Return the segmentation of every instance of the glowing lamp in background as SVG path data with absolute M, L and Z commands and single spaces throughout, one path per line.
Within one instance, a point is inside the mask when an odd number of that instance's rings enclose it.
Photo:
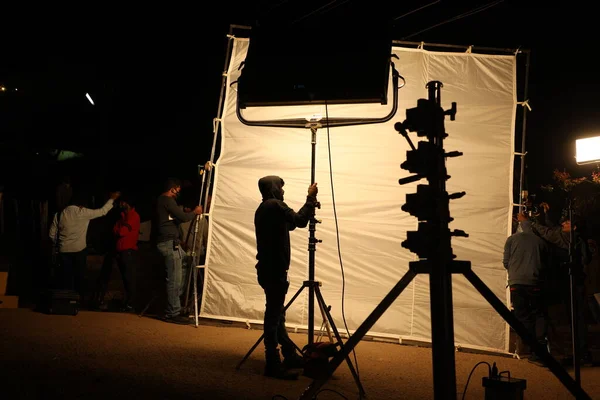
M 86 97 L 93 106 L 94 104 L 94 103 L 90 95 L 88 94 L 90 93 L 86 93 Z
M 594 163 L 600 163 L 600 135 L 595 137 L 585 138 L 576 140 L 576 162 L 580 165 Z

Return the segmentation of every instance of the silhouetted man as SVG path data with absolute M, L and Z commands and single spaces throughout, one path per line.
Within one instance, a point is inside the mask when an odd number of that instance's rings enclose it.
M 565 252 L 563 257 L 567 258 L 569 249 L 572 248 L 572 265 L 568 265 L 573 278 L 573 292 L 577 306 L 577 315 L 570 317 L 575 318 L 577 335 L 579 339 L 579 344 L 580 360 L 581 364 L 592 364 L 593 358 L 588 346 L 587 329 L 587 325 L 584 311 L 586 306 L 584 265 L 588 264 L 591 260 L 591 254 L 586 240 L 582 236 L 584 223 L 583 220 L 573 222 L 573 228 L 571 219 L 564 218 L 559 226 L 548 227 L 535 222 L 531 220 L 531 227 L 533 232 Z M 518 213 L 518 219 L 520 222 L 528 220 L 528 216 L 523 213 Z M 571 232 L 573 239 L 573 244 L 571 247 Z M 571 310 L 570 303 L 568 309 Z
M 181 230 L 179 224 L 191 220 L 197 215 L 202 214 L 202 206 L 197 206 L 190 212 L 184 212 L 176 202 L 181 190 L 181 182 L 176 179 L 168 179 L 163 193 L 158 197 L 156 212 L 158 226 L 157 249 L 163 257 L 166 273 L 166 284 L 167 300 L 164 319 L 168 322 L 183 324 L 190 324 L 190 319 L 181 315 L 181 305 L 180 298 L 183 288 L 182 263 L 185 253 L 181 246 Z
M 547 303 L 545 297 L 544 286 L 549 264 L 549 247 L 545 240 L 533 233 L 530 221 L 524 221 L 519 223 L 521 229 L 507 238 L 504 248 L 503 263 L 508 272 L 508 284 L 510 288 L 510 296 L 515 316 L 525 327 L 543 348 L 547 346 Z M 530 362 L 540 365 L 539 357 L 534 353 L 529 356 Z
M 262 201 L 255 213 L 255 230 L 257 245 L 257 280 L 265 292 L 266 304 L 264 319 L 264 340 L 266 364 L 264 375 L 281 379 L 295 379 L 299 376 L 287 369 L 303 367 L 302 359 L 296 352 L 296 347 L 287 334 L 285 323 L 284 301 L 289 286 L 288 275 L 291 253 L 289 232 L 297 227 L 306 227 L 309 221 L 313 217 L 317 203 L 316 195 L 318 191 L 316 182 L 308 188 L 308 195 L 305 203 L 297 213 L 289 207 L 283 200 L 284 190 L 284 180 L 277 176 L 267 176 L 260 179 L 258 183 L 259 189 L 262 195 Z M 284 357 L 282 364 L 278 347 L 279 343 Z

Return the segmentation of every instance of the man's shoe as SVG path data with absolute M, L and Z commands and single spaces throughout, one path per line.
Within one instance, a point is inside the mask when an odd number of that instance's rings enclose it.
M 298 379 L 299 374 L 297 373 L 291 372 L 286 369 L 283 364 L 280 357 L 279 349 L 273 349 L 265 351 L 265 357 L 266 363 L 264 373 L 265 376 L 285 380 L 294 380 Z
M 266 368 L 265 366 L 264 376 L 285 380 L 297 380 L 299 375 L 298 373 L 288 371 L 284 368 L 282 364 L 277 364 L 271 365 L 267 364 Z
M 173 317 L 166 317 L 163 319 L 167 322 L 183 325 L 187 325 L 191 324 L 192 320 L 188 317 L 180 316 L 175 316 Z
M 304 368 L 305 364 L 304 358 L 300 356 L 295 353 L 294 354 L 284 358 L 283 362 L 283 366 L 287 369 L 300 369 Z

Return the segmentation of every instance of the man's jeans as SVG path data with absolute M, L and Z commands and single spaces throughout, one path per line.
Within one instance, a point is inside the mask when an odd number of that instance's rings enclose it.
M 181 311 L 180 297 L 182 292 L 182 260 L 184 253 L 180 246 L 176 249 L 173 248 L 173 240 L 157 243 L 157 248 L 163 257 L 166 273 L 166 298 L 165 318 L 171 318 L 179 316 Z
M 546 300 L 544 297 L 544 293 L 539 287 L 535 286 L 515 284 L 510 286 L 510 294 L 515 316 L 535 338 L 540 345 L 547 346 L 547 339 L 548 321 Z
M 61 267 L 58 272 L 58 277 L 57 281 L 59 289 L 72 290 L 77 291 L 82 299 L 86 293 L 85 280 L 85 275 L 87 267 L 87 250 L 83 250 L 78 252 L 70 252 L 60 253 L 60 257 Z
M 266 301 L 264 320 L 264 343 L 267 360 L 275 358 L 274 357 L 278 358 L 278 344 L 281 344 L 281 351 L 284 357 L 292 356 L 295 352 L 295 346 L 288 334 L 285 325 L 285 309 L 284 304 L 289 285 L 286 274 L 279 276 L 266 275 L 258 271 L 258 281 L 265 293 Z

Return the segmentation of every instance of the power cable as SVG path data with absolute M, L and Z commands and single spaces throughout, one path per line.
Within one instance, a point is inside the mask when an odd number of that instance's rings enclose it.
M 419 34 L 448 23 L 453 22 L 466 17 L 479 13 L 497 5 L 503 2 L 505 0 L 496 0 L 496 1 L 477 7 L 474 9 L 446 20 L 434 25 L 409 35 L 403 37 L 401 40 L 405 40 L 413 37 Z
M 351 0 L 342 0 L 339 4 L 338 0 L 334 0 L 312 11 L 297 19 L 292 22 L 292 25 L 305 19 L 311 16 L 330 11 L 350 1 Z M 338 4 L 337 5 L 334 3 L 338 3 Z
M 475 365 L 472 369 L 469 375 L 464 388 L 461 399 L 464 400 L 469 383 L 470 380 L 472 375 L 476 368 L 480 365 L 484 365 L 484 364 L 488 366 L 488 377 L 489 375 L 491 378 L 492 373 L 492 367 L 488 362 L 482 361 L 475 364 Z
M 340 242 L 338 221 L 337 216 L 334 188 L 332 166 L 330 135 L 329 125 L 327 125 L 327 136 L 328 152 L 330 175 L 330 179 L 332 198 L 332 202 L 336 232 L 337 247 L 338 251 L 338 256 L 340 263 L 342 278 L 341 305 L 342 318 L 349 338 L 350 334 L 345 315 L 345 276 L 342 258 Z M 358 379 L 360 379 L 358 363 L 354 348 L 352 351 Z M 325 103 L 326 121 L 329 120 L 327 103 Z
M 442 0 L 436 0 L 420 7 L 394 18 L 393 17 L 393 21 L 396 21 L 409 15 L 419 11 L 423 9 L 436 4 L 440 2 Z

